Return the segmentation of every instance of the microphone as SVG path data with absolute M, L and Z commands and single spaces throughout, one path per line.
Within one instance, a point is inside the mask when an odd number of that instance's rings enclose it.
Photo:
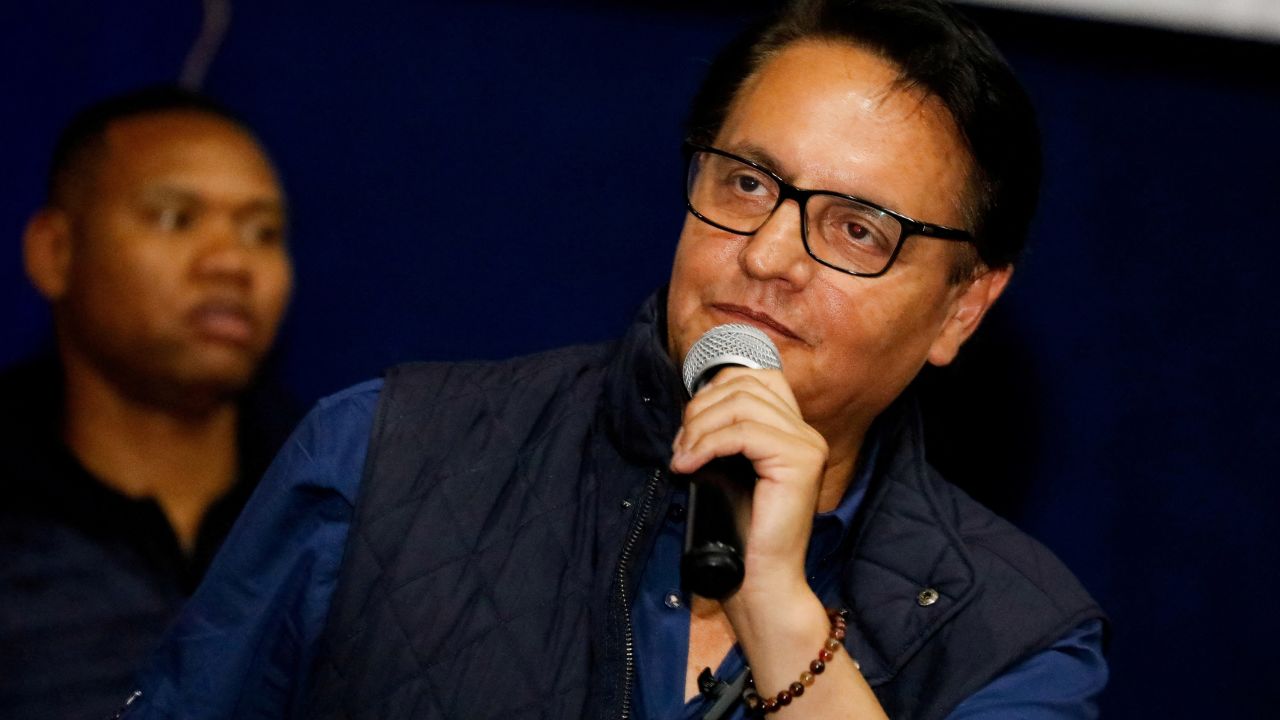
M 740 586 L 744 575 L 743 551 L 744 545 L 735 526 L 733 512 L 724 488 L 729 487 L 750 491 L 756 480 L 754 469 L 748 459 L 740 455 L 714 459 L 690 475 L 687 521 L 681 569 L 684 586 L 695 594 L 717 600 L 725 598 Z M 765 333 L 753 326 L 734 323 L 715 327 L 706 332 L 689 350 L 683 365 L 683 380 L 691 397 L 723 368 L 734 366 L 761 369 L 781 369 L 781 361 L 777 348 Z

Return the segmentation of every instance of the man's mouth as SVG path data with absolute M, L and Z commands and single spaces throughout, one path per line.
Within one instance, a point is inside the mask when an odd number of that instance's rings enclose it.
M 243 304 L 224 300 L 215 300 L 201 303 L 188 313 L 188 319 L 198 334 L 204 338 L 244 346 L 249 345 L 254 337 L 255 324 L 252 317 Z
M 748 307 L 730 304 L 713 304 L 713 308 L 721 312 L 732 316 L 736 316 L 742 321 L 766 330 L 770 330 L 777 335 L 800 342 L 805 341 L 784 324 L 778 321 L 768 314 Z

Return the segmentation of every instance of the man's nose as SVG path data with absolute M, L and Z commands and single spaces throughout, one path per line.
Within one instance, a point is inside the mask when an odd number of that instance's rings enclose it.
M 195 266 L 197 272 L 202 276 L 223 278 L 246 284 L 251 280 L 251 266 L 250 249 L 243 235 L 243 231 L 232 218 L 224 217 L 210 220 L 203 236 Z
M 783 202 L 754 234 L 748 238 L 739 255 L 740 266 L 747 275 L 757 280 L 781 280 L 798 287 L 807 283 L 816 267 L 805 250 L 802 235 L 801 207 L 797 201 L 789 199 Z

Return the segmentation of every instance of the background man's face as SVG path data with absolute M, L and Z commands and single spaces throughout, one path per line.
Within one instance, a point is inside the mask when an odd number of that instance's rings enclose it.
M 285 205 L 274 171 L 254 141 L 234 125 L 210 115 L 185 111 L 156 113 L 115 121 L 106 131 L 104 148 L 88 181 L 67 210 L 72 249 L 64 295 L 54 301 L 60 336 L 111 379 L 154 399 L 166 402 L 174 392 L 227 395 L 244 387 L 273 341 L 291 290 L 291 264 L 285 247 Z
M 768 333 L 781 350 L 784 370 L 807 420 L 831 441 L 855 427 L 863 428 L 907 385 L 927 359 L 945 363 L 963 338 L 952 337 L 946 323 L 960 290 L 946 281 L 957 248 L 945 241 L 920 237 L 909 238 L 889 274 L 877 279 L 851 277 L 816 263 L 803 250 L 797 205 L 790 200 L 751 238 L 730 234 L 688 215 L 676 254 L 668 304 L 670 348 L 679 360 L 708 328 L 726 322 L 750 322 Z M 867 51 L 842 44 L 803 41 L 787 48 L 766 63 L 739 91 L 714 146 L 766 165 L 800 188 L 833 190 L 862 197 L 920 220 L 956 227 L 965 227 L 961 205 L 971 159 L 948 114 L 937 100 L 893 86 L 898 70 Z

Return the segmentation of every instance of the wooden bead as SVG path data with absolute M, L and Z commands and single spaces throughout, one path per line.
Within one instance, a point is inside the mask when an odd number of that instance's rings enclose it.
M 816 659 L 810 663 L 810 670 L 814 675 L 821 674 L 825 669 L 825 664 L 821 659 Z
M 778 693 L 776 700 L 778 706 L 788 706 L 792 701 L 792 696 L 789 691 L 783 690 Z
M 805 691 L 805 685 L 798 681 L 792 683 L 789 687 L 789 691 L 793 697 L 798 697 L 803 695 Z
M 834 653 L 841 646 L 840 641 L 834 638 L 828 638 L 824 645 L 825 649 Z
M 816 679 L 815 675 L 811 672 L 803 672 L 800 677 L 800 682 L 807 686 L 812 686 Z
M 832 653 L 824 648 L 818 652 L 818 659 L 824 663 L 830 661 L 833 655 Z
M 833 632 L 831 637 L 839 641 L 843 641 L 846 637 L 846 630 L 838 628 Z

